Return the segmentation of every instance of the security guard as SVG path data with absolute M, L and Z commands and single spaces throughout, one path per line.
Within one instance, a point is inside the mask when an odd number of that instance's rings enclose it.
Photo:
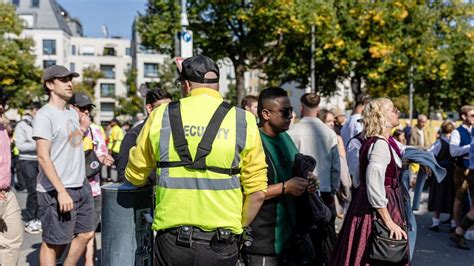
M 153 169 L 157 167 L 156 196 L 156 204 L 152 228 L 157 232 L 155 254 L 159 265 L 235 265 L 238 258 L 237 236 L 251 223 L 263 202 L 267 186 L 267 167 L 260 137 L 254 115 L 239 108 L 232 107 L 224 101 L 218 91 L 219 71 L 217 64 L 211 59 L 205 56 L 196 56 L 183 60 L 181 68 L 178 64 L 183 95 L 189 96 L 178 101 L 160 106 L 152 112 L 137 140 L 137 146 L 130 149 L 130 157 L 125 173 L 127 180 L 136 186 L 144 186 L 147 182 L 146 178 Z

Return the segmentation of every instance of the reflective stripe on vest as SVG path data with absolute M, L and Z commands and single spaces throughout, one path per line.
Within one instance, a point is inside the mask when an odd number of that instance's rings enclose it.
M 240 178 L 238 175 L 234 175 L 229 178 L 222 179 L 186 177 L 169 177 L 169 168 L 161 168 L 161 173 L 158 177 L 157 183 L 159 187 L 174 189 L 186 189 L 209 190 L 230 190 L 240 188 Z M 236 137 L 235 152 L 232 167 L 238 167 L 241 160 L 240 154 L 246 145 L 247 128 L 247 124 L 245 111 L 239 108 L 234 108 L 236 111 Z M 160 133 L 160 161 L 169 161 L 169 154 L 171 134 L 171 129 L 169 117 L 168 106 L 167 106 L 164 111 Z

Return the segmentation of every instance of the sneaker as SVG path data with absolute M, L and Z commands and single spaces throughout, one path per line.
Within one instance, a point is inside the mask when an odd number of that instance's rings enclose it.
M 474 230 L 470 230 L 466 232 L 464 236 L 466 240 L 474 240 Z
M 40 234 L 41 232 L 40 228 L 38 226 L 35 221 L 36 220 L 32 220 L 32 221 L 27 222 L 25 226 L 25 231 L 30 234 Z
M 450 238 L 451 238 L 452 241 L 455 242 L 456 246 L 461 249 L 467 250 L 471 250 L 470 249 L 469 245 L 467 245 L 466 241 L 463 235 L 459 235 L 455 233 L 453 233 Z
M 35 219 L 34 222 L 41 233 L 43 231 L 42 228 L 42 224 L 40 220 L 39 219 Z

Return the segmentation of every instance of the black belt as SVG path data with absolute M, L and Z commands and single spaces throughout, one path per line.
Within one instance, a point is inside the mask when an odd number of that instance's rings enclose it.
M 191 226 L 181 226 L 181 227 L 166 229 L 159 232 L 159 234 L 170 233 L 177 236 L 176 244 L 187 247 L 191 247 L 192 243 L 192 240 L 198 240 L 211 242 L 212 241 L 216 241 L 224 243 L 232 243 L 238 240 L 238 235 L 231 233 L 231 231 L 227 229 L 223 229 L 219 228 L 213 231 L 205 231 L 199 228 Z

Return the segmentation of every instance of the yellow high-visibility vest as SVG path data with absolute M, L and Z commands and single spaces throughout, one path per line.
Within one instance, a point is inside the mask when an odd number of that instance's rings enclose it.
M 158 168 L 156 182 L 156 204 L 152 228 L 157 231 L 187 225 L 195 226 L 207 231 L 212 231 L 218 228 L 228 229 L 237 234 L 242 233 L 242 221 L 243 193 L 249 194 L 259 191 L 266 191 L 267 186 L 265 157 L 255 118 L 252 114 L 241 109 L 233 107 L 229 110 L 221 124 L 213 143 L 211 152 L 206 158 L 206 165 L 223 169 L 242 168 L 240 174 L 224 174 L 211 171 L 186 168 L 182 166 L 169 168 Z M 147 182 L 146 178 L 151 170 L 156 167 L 157 162 L 175 162 L 181 160 L 175 149 L 171 129 L 171 122 L 169 118 L 169 105 L 163 105 L 153 111 L 137 140 L 137 146 L 130 149 L 130 157 L 126 170 L 126 177 L 132 184 L 140 186 Z M 222 99 L 217 91 L 205 88 L 192 90 L 192 96 L 180 100 L 181 110 L 182 126 L 192 159 L 194 160 L 197 147 L 205 130 L 218 106 L 222 103 Z

